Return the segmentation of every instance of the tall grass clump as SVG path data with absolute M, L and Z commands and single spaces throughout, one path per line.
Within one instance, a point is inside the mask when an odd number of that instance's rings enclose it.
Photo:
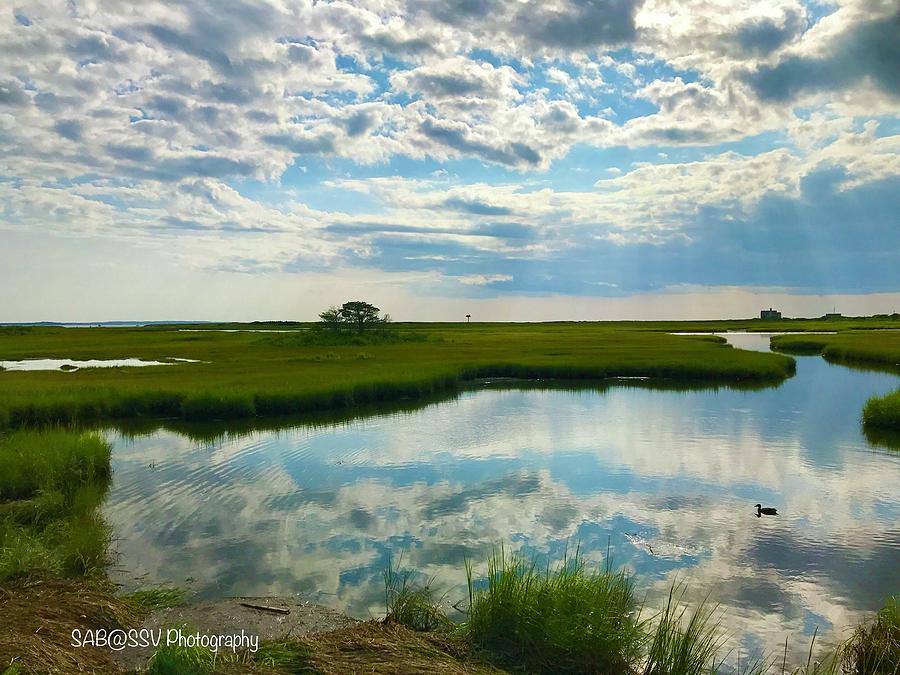
M 97 572 L 108 563 L 109 527 L 98 511 L 100 500 L 92 498 L 74 503 L 65 511 L 47 522 L 29 519 L 21 515 L 22 511 L 2 509 L 5 513 L 0 514 L 0 582 L 34 574 L 44 574 L 66 577 L 81 577 Z
M 50 431 L 20 431 L 0 438 L 0 502 L 33 498 L 39 494 L 58 492 L 70 500 L 79 487 L 89 483 L 107 481 L 110 475 L 110 446 L 96 434 L 81 434 L 54 430 Z
M 651 622 L 652 628 L 646 650 L 646 656 L 640 671 L 642 675 L 703 675 L 716 671 L 716 662 L 724 641 L 717 622 L 714 617 L 714 608 L 702 601 L 691 612 L 683 602 L 683 588 L 675 582 L 670 589 L 665 608 Z
M 900 595 L 891 597 L 873 620 L 858 626 L 843 648 L 843 671 L 848 675 L 898 675 L 900 671 Z
M 395 569 L 391 560 L 384 574 L 386 615 L 385 622 L 394 622 L 416 631 L 424 632 L 450 626 L 450 621 L 440 608 L 440 602 L 434 598 L 430 583 L 418 587 L 410 582 L 411 572 Z
M 556 569 L 542 568 L 518 556 L 507 557 L 502 548 L 489 558 L 486 585 L 476 584 L 471 565 L 466 565 L 469 591 L 469 615 L 465 627 L 471 641 L 505 662 L 522 667 L 531 672 L 619 674 L 629 672 L 632 665 L 638 661 L 644 635 L 637 618 L 632 582 L 623 572 L 613 573 L 609 569 L 589 571 L 576 553 L 575 559 L 564 559 Z
M 873 397 L 868 400 L 863 410 L 863 421 L 865 426 L 891 430 L 900 431 L 900 389 L 892 393 L 878 397 Z

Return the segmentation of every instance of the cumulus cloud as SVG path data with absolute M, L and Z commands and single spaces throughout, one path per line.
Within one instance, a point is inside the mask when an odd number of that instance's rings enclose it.
M 799 36 L 806 27 L 804 18 L 799 12 L 789 9 L 778 19 L 767 17 L 756 17 L 748 19 L 739 25 L 734 34 L 735 43 L 745 53 L 766 55 L 775 51 Z
M 510 275 L 501 275 L 469 275 L 454 277 L 458 282 L 465 285 L 470 285 L 481 286 L 510 281 L 514 278 Z
M 800 242 L 797 223 L 819 223 L 838 240 L 849 240 L 848 228 L 825 216 L 861 210 L 855 226 L 893 242 L 882 227 L 899 167 L 896 124 L 900 94 L 897 7 L 889 1 L 844 0 L 822 17 L 822 7 L 793 0 L 735 0 L 726 7 L 704 0 L 478 0 L 311 3 L 295 0 L 255 3 L 143 3 L 140 8 L 102 0 L 86 4 L 36 3 L 0 10 L 0 230 L 124 239 L 152 249 L 181 243 L 180 255 L 193 266 L 249 271 L 303 269 L 337 263 L 432 275 L 474 291 L 620 293 L 681 283 L 744 282 L 756 277 L 701 264 L 703 254 L 737 255 L 716 232 L 757 247 L 760 258 L 776 264 L 777 254 L 759 243 L 782 232 Z M 858 286 L 886 288 L 895 277 L 876 273 L 878 251 L 855 251 L 854 264 L 865 269 Z M 820 274 L 799 264 L 782 280 L 787 284 L 827 284 Z M 848 271 L 839 283 L 854 287 Z
M 764 64 L 742 76 L 760 98 L 780 102 L 792 101 L 805 94 L 847 89 L 867 80 L 885 94 L 900 99 L 900 9 L 882 17 L 859 20 L 846 30 L 833 37 L 822 49 L 812 49 L 789 53 L 773 65 Z
M 544 3 L 537 0 L 522 2 L 510 0 L 452 0 L 448 2 L 433 1 L 424 6 L 429 14 L 447 25 L 463 25 L 476 36 L 485 37 L 491 34 L 519 45 L 530 43 L 544 49 L 565 51 L 619 45 L 632 42 L 636 37 L 635 15 L 641 3 L 637 0 L 566 0 L 556 3 Z

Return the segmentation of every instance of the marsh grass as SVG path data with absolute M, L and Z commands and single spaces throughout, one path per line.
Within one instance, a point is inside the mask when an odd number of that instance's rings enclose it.
M 806 662 L 796 667 L 787 663 L 787 641 L 784 655 L 741 656 L 726 648 L 727 641 L 718 608 L 707 601 L 686 602 L 686 585 L 676 580 L 671 586 L 664 607 L 657 613 L 643 619 L 644 610 L 636 604 L 631 580 L 622 571 L 614 572 L 608 566 L 590 571 L 577 553 L 555 565 L 538 566 L 534 560 L 507 554 L 502 547 L 488 558 L 486 578 L 476 579 L 472 563 L 466 562 L 469 602 L 466 620 L 455 628 L 433 621 L 434 629 L 504 669 L 538 673 L 576 673 L 636 675 L 765 675 L 778 672 L 782 675 L 900 675 L 900 598 L 893 597 L 873 620 L 859 626 L 849 640 L 823 652 L 815 660 L 816 636 L 811 639 Z M 431 618 L 438 607 L 429 590 L 424 593 L 390 567 L 386 573 L 386 587 L 395 589 L 395 596 L 407 597 Z
M 900 432 L 900 388 L 891 394 L 869 398 L 864 407 L 862 415 L 865 426 L 874 428 Z
M 842 664 L 845 672 L 849 675 L 897 675 L 900 671 L 900 596 L 892 596 L 873 620 L 858 626 L 842 650 Z
M 0 520 L 0 581 L 27 575 L 46 574 L 73 577 L 83 576 L 102 571 L 109 561 L 110 528 L 97 511 L 99 502 L 82 510 L 73 512 L 42 525 L 20 525 L 7 517 Z
M 92 434 L 76 434 L 63 430 L 46 430 L 42 431 L 21 431 L 0 438 L 0 502 L 29 499 L 41 494 L 60 494 L 65 501 L 72 501 L 79 489 L 86 484 L 107 481 L 110 475 L 110 448 L 102 439 Z
M 807 658 L 805 663 L 789 671 L 787 669 L 786 660 L 781 661 L 781 675 L 838 675 L 849 675 L 849 671 L 844 671 L 842 664 L 845 644 L 839 644 L 826 651 L 815 660 L 813 656 L 818 635 L 818 628 L 816 628 L 810 641 Z M 787 638 L 785 644 L 785 658 L 787 651 Z M 862 672 L 857 675 L 864 675 Z
M 397 623 L 414 631 L 425 632 L 448 627 L 452 625 L 440 606 L 440 599 L 435 599 L 431 583 L 417 585 L 411 582 L 412 571 L 396 569 L 390 560 L 384 574 L 386 616 L 384 621 Z
M 725 643 L 725 638 L 715 617 L 715 608 L 705 600 L 691 609 L 683 602 L 684 586 L 676 581 L 670 588 L 666 605 L 657 616 L 650 620 L 648 627 L 650 631 L 643 662 L 639 670 L 642 675 L 701 675 L 718 671 L 717 661 Z
M 364 351 L 356 344 L 319 345 L 305 343 L 307 331 L 261 337 L 256 333 L 186 333 L 171 329 L 37 329 L 23 333 L 0 332 L 0 358 L 53 357 L 80 358 L 190 358 L 199 362 L 147 368 L 84 369 L 73 372 L 0 372 L 0 425 L 15 427 L 82 424 L 113 420 L 156 418 L 191 420 L 230 420 L 266 416 L 305 414 L 407 399 L 417 399 L 457 390 L 470 380 L 497 377 L 587 382 L 618 376 L 649 377 L 675 382 L 717 382 L 722 384 L 777 383 L 794 373 L 794 361 L 787 356 L 735 350 L 708 336 L 684 337 L 635 326 L 572 324 L 407 325 L 400 331 L 410 339 L 365 344 Z
M 172 587 L 157 587 L 159 588 L 143 589 L 124 595 L 121 600 L 142 615 L 146 615 L 155 610 L 177 607 L 185 604 L 187 592 L 183 589 Z
M 150 675 L 211 675 L 215 673 L 284 673 L 292 675 L 311 675 L 320 671 L 311 664 L 312 649 L 305 643 L 298 640 L 283 639 L 261 642 L 256 653 L 245 649 L 234 652 L 228 649 L 215 652 L 205 647 L 178 645 L 163 645 L 155 649 L 144 671 Z M 185 632 L 195 632 L 184 625 Z
M 0 581 L 32 574 L 46 574 L 73 577 L 99 572 L 108 562 L 109 527 L 100 515 L 98 510 L 107 490 L 110 473 L 110 446 L 96 434 L 50 431 L 18 431 L 0 437 Z
M 394 344 L 408 342 L 425 342 L 428 338 L 427 334 L 421 331 L 413 332 L 408 331 L 402 332 L 387 326 L 371 327 L 361 332 L 351 329 L 331 330 L 317 325 L 308 330 L 279 334 L 273 334 L 260 338 L 259 342 L 266 345 L 287 346 L 355 346 L 389 344 Z
M 263 666 L 275 669 L 279 671 L 294 674 L 310 674 L 320 672 L 311 664 L 312 650 L 308 645 L 298 641 L 285 639 L 281 640 L 269 641 L 261 643 L 257 652 L 251 656 L 254 662 Z
M 531 672 L 585 673 L 618 674 L 627 672 L 638 659 L 644 636 L 642 627 L 636 618 L 636 607 L 631 580 L 622 572 L 614 573 L 608 570 L 589 571 L 577 552 L 574 558 L 566 558 L 555 568 L 538 566 L 517 555 L 508 556 L 502 547 L 489 558 L 486 584 L 476 583 L 472 566 L 467 564 L 469 607 L 465 631 L 472 643 L 496 656 L 501 662 L 515 664 Z
M 163 645 L 156 649 L 148 663 L 146 671 L 149 675 L 208 675 L 214 672 L 222 660 L 217 658 L 217 654 L 206 648 L 177 645 Z
M 900 331 L 873 330 L 875 331 L 848 331 L 831 334 L 807 335 L 778 335 L 771 338 L 771 345 L 774 350 L 792 354 L 820 354 L 828 361 L 849 365 L 865 365 L 894 372 L 900 372 Z
M 802 336 L 788 335 L 774 336 L 771 340 L 772 349 L 794 354 L 821 354 L 827 361 L 852 366 L 862 366 L 890 372 L 900 373 L 900 331 L 850 331 L 831 335 L 812 335 Z M 865 429 L 900 431 L 900 389 L 890 394 L 870 398 L 865 405 L 861 415 Z

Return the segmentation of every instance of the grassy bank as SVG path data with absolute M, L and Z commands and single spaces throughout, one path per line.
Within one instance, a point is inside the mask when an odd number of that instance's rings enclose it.
M 661 378 L 681 382 L 699 381 L 729 383 L 776 382 L 792 374 L 795 365 L 789 357 L 735 350 L 710 336 L 690 337 L 673 336 L 663 332 L 604 324 L 509 324 L 421 325 L 398 329 L 400 338 L 366 345 L 318 344 L 304 333 L 196 332 L 172 329 L 114 329 L 0 328 L 0 360 L 35 358 L 111 359 L 133 357 L 159 360 L 174 357 L 201 361 L 143 368 L 98 368 L 67 372 L 0 372 L 0 425 L 21 426 L 154 417 L 200 420 L 300 414 L 452 392 L 464 382 L 486 377 L 573 380 L 595 380 L 615 376 Z
M 900 660 L 900 602 L 893 597 L 875 617 L 856 628 L 847 640 L 802 663 L 790 665 L 782 654 L 762 655 L 754 659 L 740 658 L 725 647 L 727 637 L 714 607 L 705 603 L 688 607 L 676 584 L 661 611 L 651 612 L 641 607 L 630 579 L 621 572 L 588 569 L 577 559 L 564 561 L 556 568 L 538 568 L 524 559 L 499 555 L 488 561 L 486 578 L 472 578 L 465 621 L 455 624 L 444 617 L 429 588 L 407 584 L 408 578 L 391 570 L 386 576 L 387 615 L 383 621 L 369 621 L 322 634 L 263 643 L 258 652 L 214 653 L 202 648 L 162 647 L 148 661 L 147 672 L 208 675 L 214 673 L 454 673 L 557 673 L 611 675 L 762 675 L 769 673 L 800 675 L 894 675 Z
M 785 335 L 772 337 L 772 348 L 790 354 L 820 354 L 828 361 L 841 364 L 870 367 L 900 374 L 900 331 L 859 332 L 858 330 L 834 335 Z M 863 410 L 862 417 L 866 429 L 895 431 L 900 432 L 900 388 L 894 393 L 869 399 Z
M 101 672 L 112 663 L 110 655 L 101 650 L 73 651 L 67 629 L 94 626 L 100 628 L 119 627 L 128 615 L 127 608 L 116 601 L 104 574 L 108 562 L 109 528 L 98 512 L 110 478 L 110 447 L 99 436 L 60 430 L 0 432 L 0 673 L 10 663 L 31 665 L 20 672 L 76 672 L 86 663 Z M 10 672 L 19 672 L 17 664 Z
M 68 577 L 101 574 L 107 560 L 108 528 L 99 515 L 98 510 L 106 491 L 110 474 L 110 449 L 107 443 L 94 434 L 79 434 L 63 431 L 18 431 L 0 436 L 0 582 L 34 573 Z

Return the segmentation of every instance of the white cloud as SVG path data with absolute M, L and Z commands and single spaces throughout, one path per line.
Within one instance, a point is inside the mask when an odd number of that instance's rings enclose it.
M 510 275 L 496 274 L 498 275 L 468 275 L 455 277 L 455 280 L 462 284 L 480 286 L 510 281 L 514 278 Z

